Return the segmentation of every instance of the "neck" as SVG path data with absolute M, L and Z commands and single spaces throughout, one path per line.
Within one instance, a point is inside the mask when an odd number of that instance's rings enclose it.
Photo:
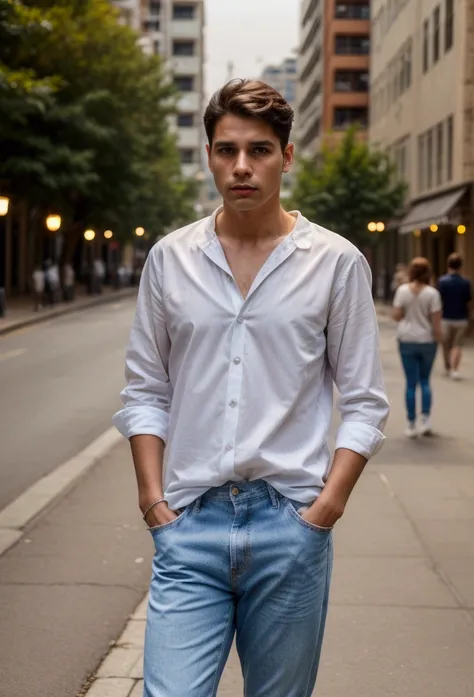
M 216 219 L 216 228 L 217 234 L 224 233 L 226 237 L 244 240 L 253 241 L 278 238 L 290 233 L 294 226 L 296 220 L 280 206 L 279 195 L 276 200 L 269 201 L 259 209 L 250 211 L 237 211 L 224 202 L 223 209 Z

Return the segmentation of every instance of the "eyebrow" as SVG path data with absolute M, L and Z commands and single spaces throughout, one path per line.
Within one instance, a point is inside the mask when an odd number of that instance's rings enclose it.
M 272 141 L 266 140 L 260 141 L 251 141 L 250 144 L 253 147 L 275 147 L 275 145 Z M 233 147 L 237 144 L 232 141 L 217 140 L 214 145 L 217 147 Z

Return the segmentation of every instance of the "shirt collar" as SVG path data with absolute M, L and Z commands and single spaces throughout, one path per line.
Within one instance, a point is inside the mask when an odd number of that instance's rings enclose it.
M 191 248 L 199 247 L 204 248 L 218 241 L 215 229 L 217 216 L 223 209 L 222 205 L 216 209 L 212 215 L 199 222 L 196 232 L 191 241 Z M 312 230 L 310 222 L 298 211 L 290 211 L 290 214 L 296 217 L 296 223 L 292 232 L 288 235 L 288 239 L 292 240 L 296 247 L 302 250 L 309 250 L 312 246 L 311 234 Z

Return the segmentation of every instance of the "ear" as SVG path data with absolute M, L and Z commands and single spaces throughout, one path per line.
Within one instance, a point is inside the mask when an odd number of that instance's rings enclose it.
M 291 143 L 286 146 L 284 154 L 283 173 L 288 173 L 292 166 L 294 159 L 294 145 L 295 144 Z
M 212 174 L 213 170 L 211 162 L 211 146 L 208 144 L 206 144 L 206 150 L 208 158 L 208 163 L 209 169 L 211 172 Z

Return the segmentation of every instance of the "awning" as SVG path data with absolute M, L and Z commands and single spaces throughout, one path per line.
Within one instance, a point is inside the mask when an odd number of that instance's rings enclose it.
M 465 186 L 452 192 L 415 204 L 412 208 L 401 221 L 399 225 L 399 234 L 405 234 L 413 232 L 413 230 L 426 228 L 433 224 L 443 224 L 449 222 L 449 215 L 465 193 L 468 187 Z

